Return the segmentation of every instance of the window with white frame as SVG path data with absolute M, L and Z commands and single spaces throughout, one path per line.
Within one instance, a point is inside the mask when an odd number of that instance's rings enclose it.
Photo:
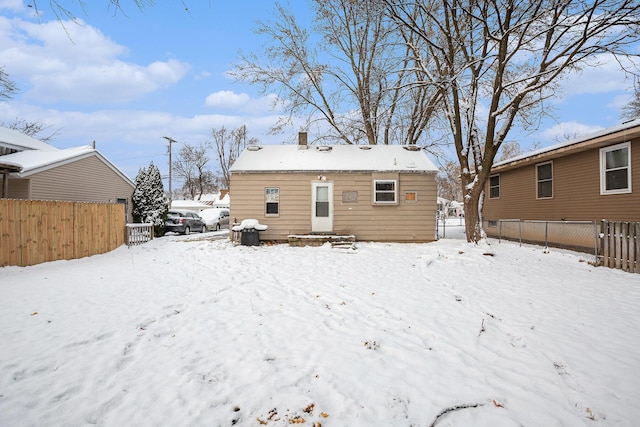
M 279 215 L 279 188 L 265 188 L 265 216 L 275 216 Z
M 397 180 L 374 180 L 374 203 L 379 204 L 392 204 L 397 202 Z
M 552 162 L 547 162 L 540 164 L 536 165 L 537 193 L 537 198 L 553 198 L 553 166 Z
M 629 142 L 623 143 L 600 149 L 600 184 L 601 194 L 622 194 L 631 192 L 631 148 Z
M 491 199 L 500 197 L 500 176 L 501 175 L 498 174 L 490 176 L 489 181 L 489 198 Z

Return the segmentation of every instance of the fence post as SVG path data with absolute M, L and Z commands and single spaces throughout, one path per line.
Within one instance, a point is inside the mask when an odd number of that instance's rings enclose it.
M 598 252 L 599 244 L 599 237 L 598 226 L 597 221 L 594 220 L 594 249 L 595 257 L 594 264 L 595 266 L 599 266 L 599 250 Z
M 548 250 L 548 221 L 545 221 L 545 250 Z
M 622 247 L 621 254 L 622 270 L 626 272 L 628 271 L 628 237 L 629 223 L 624 221 L 621 225 L 621 243 Z
M 522 222 L 521 220 L 518 222 L 519 226 L 519 245 L 521 248 L 522 244 Z

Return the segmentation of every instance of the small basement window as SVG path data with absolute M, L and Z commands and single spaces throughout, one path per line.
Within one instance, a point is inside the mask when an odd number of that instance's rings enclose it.
M 265 188 L 265 216 L 279 216 L 279 188 Z
M 374 180 L 374 204 L 392 204 L 397 203 L 397 180 Z

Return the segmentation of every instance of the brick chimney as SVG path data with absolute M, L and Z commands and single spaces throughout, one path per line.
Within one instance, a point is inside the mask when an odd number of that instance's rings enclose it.
M 299 132 L 299 136 L 298 140 L 299 140 L 298 144 L 300 149 L 306 149 L 307 147 L 307 133 L 305 132 Z

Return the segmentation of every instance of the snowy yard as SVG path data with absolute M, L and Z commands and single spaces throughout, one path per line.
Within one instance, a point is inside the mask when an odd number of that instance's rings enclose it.
M 589 265 L 592 256 L 492 241 L 493 257 L 452 237 L 429 244 L 357 243 L 357 249 L 295 248 L 284 245 L 253 247 L 237 246 L 211 234 L 163 237 L 141 246 L 79 260 L 54 262 L 25 268 L 0 268 L 0 426 L 233 426 L 281 426 L 298 424 L 314 426 L 636 426 L 640 415 L 640 276 Z M 447 228 L 447 237 L 456 236 L 455 229 Z

